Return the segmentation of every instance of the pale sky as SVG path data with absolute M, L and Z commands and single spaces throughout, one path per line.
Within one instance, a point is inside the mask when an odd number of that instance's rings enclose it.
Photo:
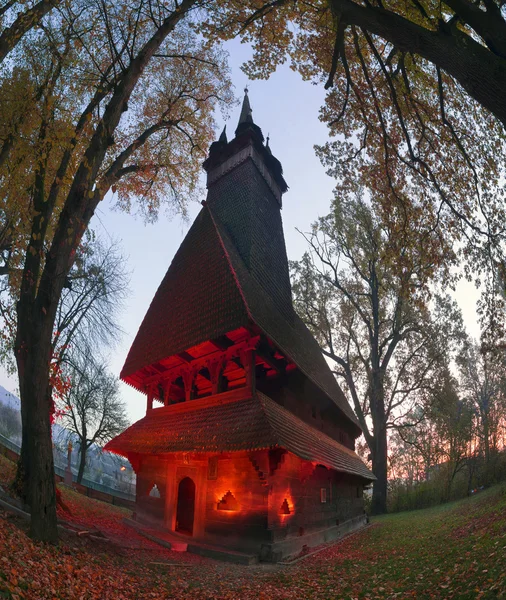
M 306 247 L 305 242 L 296 229 L 307 230 L 311 223 L 328 212 L 334 184 L 314 154 L 313 146 L 327 140 L 327 127 L 318 121 L 319 109 L 324 101 L 324 88 L 304 81 L 285 64 L 267 81 L 248 82 L 246 77 L 240 70 L 240 65 L 250 57 L 250 48 L 235 41 L 227 44 L 236 96 L 242 99 L 243 89 L 248 84 L 254 122 L 261 127 L 265 137 L 270 134 L 270 145 L 273 153 L 282 163 L 289 190 L 284 196 L 282 214 L 288 257 L 293 260 L 300 258 Z M 142 218 L 112 210 L 113 202 L 108 196 L 97 211 L 91 225 L 100 237 L 109 237 L 119 242 L 123 253 L 127 260 L 126 270 L 131 273 L 130 290 L 121 319 L 121 327 L 126 332 L 122 340 L 111 353 L 110 370 L 118 376 L 137 331 L 153 297 L 172 259 L 201 206 L 202 197 L 196 197 L 189 209 L 189 222 L 185 223 L 178 216 L 169 220 L 162 210 L 157 223 L 145 225 Z M 462 309 L 468 332 L 476 338 L 479 334 L 476 319 L 476 302 L 478 295 L 472 284 L 463 283 L 458 286 L 456 296 Z M 121 382 L 122 395 L 127 405 L 132 423 L 145 415 L 146 397 Z M 17 395 L 18 385 L 16 377 L 10 377 L 0 367 L 0 385 Z M 239 105 L 231 115 L 226 127 L 230 137 L 236 128 L 240 110 Z M 217 137 L 224 124 L 219 118 Z

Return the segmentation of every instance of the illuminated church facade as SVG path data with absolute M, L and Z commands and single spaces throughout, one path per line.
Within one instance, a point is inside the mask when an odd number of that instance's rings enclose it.
M 111 441 L 105 449 L 128 457 L 137 475 L 136 518 L 142 523 L 223 548 L 252 553 L 267 561 L 277 561 L 364 525 L 363 488 L 375 478 L 354 451 L 356 439 L 362 431 L 314 338 L 293 309 L 288 264 L 281 220 L 282 196 L 287 189 L 280 162 L 273 156 L 252 116 L 246 93 L 235 137 L 229 143 L 224 133 L 211 147 L 205 165 L 209 195 L 175 256 L 152 301 L 131 348 L 120 378 L 147 396 L 147 415 Z

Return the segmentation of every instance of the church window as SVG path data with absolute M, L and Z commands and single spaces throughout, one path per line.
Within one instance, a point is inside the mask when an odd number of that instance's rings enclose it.
M 234 511 L 238 511 L 239 507 L 238 503 L 234 495 L 233 495 L 229 489 L 217 505 L 217 509 L 219 510 Z

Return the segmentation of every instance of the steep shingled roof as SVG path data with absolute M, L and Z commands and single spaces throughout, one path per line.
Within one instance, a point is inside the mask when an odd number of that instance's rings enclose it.
M 202 209 L 175 256 L 150 305 L 131 347 L 121 373 L 120 377 L 136 387 L 135 373 L 145 367 L 200 343 L 227 333 L 249 322 L 249 316 L 233 274 L 230 268 L 214 224 L 207 209 Z
M 223 394 L 223 401 L 211 403 L 206 398 L 179 405 L 151 410 L 146 416 L 108 443 L 104 449 L 124 455 L 139 453 L 157 454 L 167 452 L 231 452 L 245 450 L 256 450 L 278 447 L 284 448 L 302 459 L 323 465 L 334 470 L 351 474 L 370 480 L 376 479 L 357 454 L 306 423 L 262 393 L 257 392 L 254 397 L 238 400 L 232 395 Z
M 265 289 L 266 275 L 261 284 L 262 270 L 248 270 L 227 232 L 224 224 L 214 218 L 210 206 L 206 205 L 201 211 L 176 255 L 153 300 L 134 340 L 120 377 L 136 386 L 135 373 L 142 368 L 200 343 L 219 336 L 242 326 L 256 324 L 295 365 L 331 398 L 340 410 L 358 427 L 357 420 L 321 353 L 317 343 L 305 325 L 286 302 L 280 302 L 276 288 L 270 293 Z

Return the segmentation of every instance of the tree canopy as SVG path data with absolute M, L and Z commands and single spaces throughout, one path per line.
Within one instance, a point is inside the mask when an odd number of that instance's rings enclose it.
M 51 379 L 54 328 L 61 297 L 95 208 L 109 191 L 115 194 L 121 207 L 128 209 L 135 199 L 148 219 L 154 219 L 162 202 L 173 212 L 184 213 L 186 202 L 196 191 L 201 161 L 214 134 L 214 111 L 218 106 L 225 110 L 233 99 L 225 57 L 219 45 L 209 43 L 194 31 L 203 3 L 192 0 L 180 2 L 105 2 L 96 0 L 88 3 L 69 2 L 56 5 L 36 27 L 28 28 L 1 65 L 0 86 L 6 99 L 0 107 L 0 186 L 4 267 L 17 298 L 15 356 L 19 375 L 24 437 L 18 478 L 24 482 L 23 495 L 32 509 L 31 531 L 34 537 L 54 542 L 57 535 L 50 433 L 50 419 L 53 383 Z
M 303 77 L 329 89 L 321 115 L 335 139 L 317 150 L 322 160 L 336 180 L 338 194 L 351 198 L 357 190 L 366 188 L 383 220 L 400 231 L 421 218 L 454 249 L 444 257 L 444 263 L 464 266 L 467 274 L 486 286 L 488 304 L 481 306 L 485 321 L 504 306 L 495 296 L 502 284 L 500 273 L 504 267 L 505 202 L 504 187 L 506 113 L 501 99 L 506 93 L 505 23 L 504 3 L 491 0 L 475 3 L 463 0 L 435 3 L 422 0 L 394 1 L 323 0 L 311 3 L 283 0 L 258 4 L 256 12 L 238 2 L 225 4 L 230 12 L 221 16 L 222 29 L 229 37 L 238 33 L 254 45 L 255 56 L 244 68 L 251 77 L 267 77 L 286 58 Z

